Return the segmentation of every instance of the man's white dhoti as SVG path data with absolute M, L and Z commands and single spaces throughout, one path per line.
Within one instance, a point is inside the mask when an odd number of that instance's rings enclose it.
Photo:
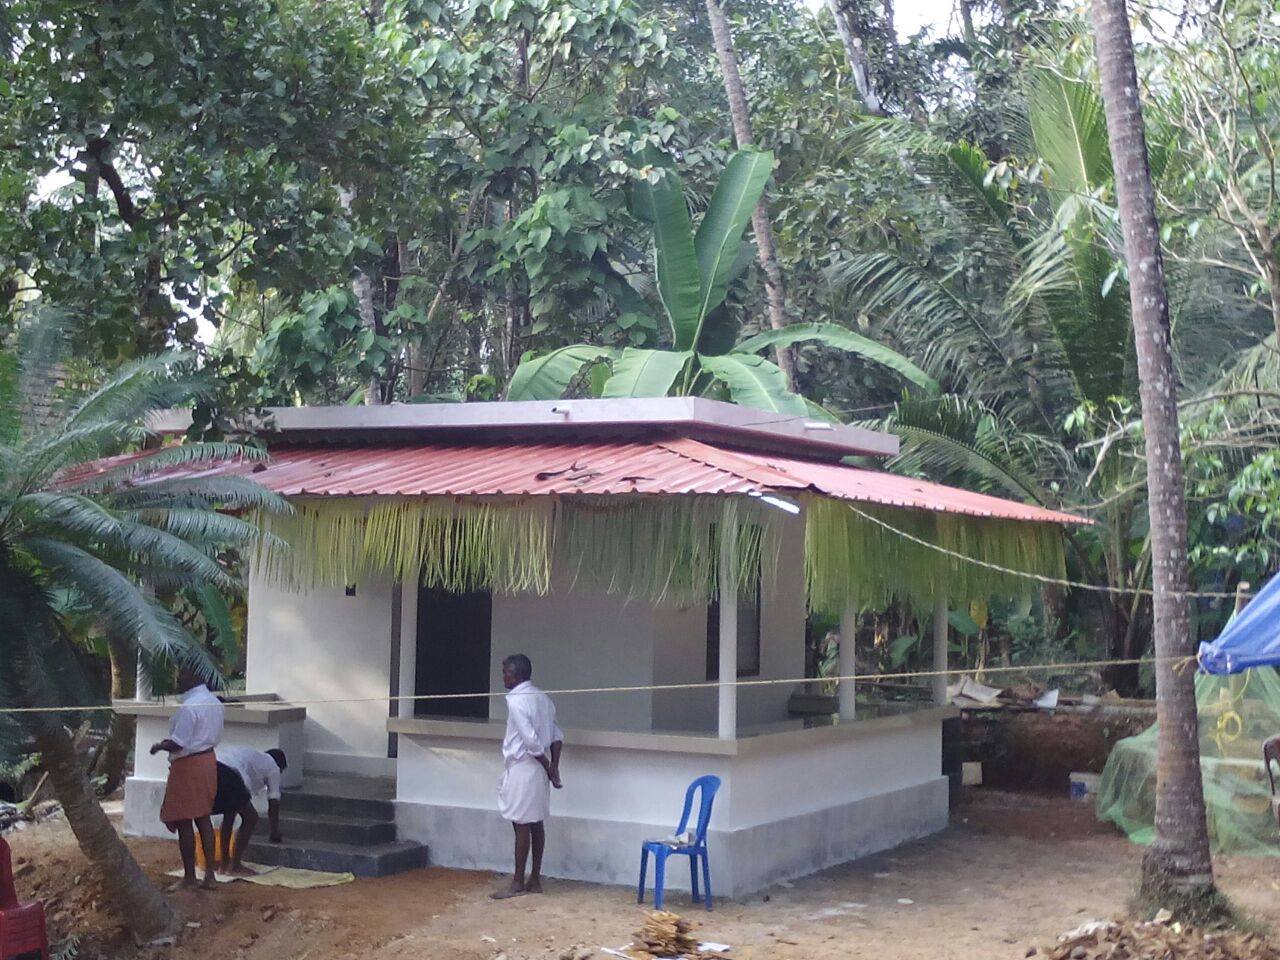
M 527 680 L 510 689 L 506 697 L 508 713 L 506 735 L 503 743 L 504 773 L 499 785 L 499 810 L 504 818 L 514 823 L 524 824 L 541 822 L 549 818 L 551 784 L 545 768 L 538 758 L 547 755 L 553 742 L 563 741 L 563 734 L 556 723 L 554 706 L 549 697 Z
M 525 757 L 506 766 L 498 787 L 499 801 L 499 810 L 503 818 L 517 824 L 541 823 L 549 818 L 551 784 L 545 770 L 537 760 Z

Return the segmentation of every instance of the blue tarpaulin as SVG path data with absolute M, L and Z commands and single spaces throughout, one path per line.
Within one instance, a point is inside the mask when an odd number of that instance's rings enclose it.
M 1280 575 L 1272 578 L 1254 598 L 1231 620 L 1217 639 L 1200 645 L 1198 658 L 1201 669 L 1208 673 L 1218 675 L 1234 674 L 1251 668 L 1266 666 L 1280 666 Z

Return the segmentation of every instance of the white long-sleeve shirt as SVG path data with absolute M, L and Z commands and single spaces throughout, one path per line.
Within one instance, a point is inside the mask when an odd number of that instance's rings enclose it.
M 218 761 L 237 770 L 249 792 L 253 796 L 265 791 L 269 800 L 279 800 L 281 796 L 281 770 L 274 758 L 265 752 L 242 746 L 221 747 L 217 752 Z
M 563 741 L 563 734 L 556 722 L 554 705 L 549 697 L 529 681 L 525 681 L 508 691 L 506 698 L 508 714 L 506 732 L 502 748 L 505 766 L 510 766 L 523 760 L 547 754 L 553 742 Z
M 219 699 L 202 683 L 182 694 L 181 702 L 170 721 L 168 738 L 182 749 L 170 755 L 171 761 L 215 749 L 223 734 L 225 708 Z

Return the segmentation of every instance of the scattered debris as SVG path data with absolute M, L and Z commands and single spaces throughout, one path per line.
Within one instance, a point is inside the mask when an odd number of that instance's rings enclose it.
M 62 810 L 57 801 L 47 800 L 30 806 L 0 801 L 0 834 L 23 829 L 32 824 L 62 816 Z
M 1171 922 L 1167 911 L 1161 911 L 1161 919 L 1143 923 L 1121 922 L 1093 922 L 1085 924 L 1059 938 L 1059 943 L 1043 950 L 1046 960 L 1145 960 L 1149 958 L 1177 958 L 1181 960 L 1280 960 L 1280 951 L 1258 935 L 1224 931 L 1211 932 Z
M 698 941 L 690 935 L 690 923 L 677 914 L 667 911 L 652 911 L 647 913 L 642 926 L 635 932 L 631 952 L 639 960 L 679 957 L 697 951 Z

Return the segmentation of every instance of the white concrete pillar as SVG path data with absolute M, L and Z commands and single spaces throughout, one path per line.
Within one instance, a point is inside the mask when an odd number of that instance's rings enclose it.
M 840 620 L 840 638 L 838 652 L 838 676 L 849 678 L 855 674 L 855 638 L 858 608 L 856 603 L 851 597 L 842 612 Z M 838 684 L 839 717 L 843 720 L 855 720 L 855 681 L 851 679 L 841 679 Z
M 720 739 L 735 740 L 737 729 L 737 685 L 738 587 L 735 568 L 738 529 L 735 521 L 723 523 L 720 527 L 718 577 L 719 617 L 718 734 Z
M 947 683 L 949 633 L 948 628 L 948 607 L 945 578 L 939 585 L 939 590 L 935 597 L 933 628 L 933 670 L 935 674 L 932 678 L 932 698 L 935 703 L 944 704 L 947 699 L 946 689 Z
M 135 700 L 140 702 L 152 700 L 151 678 L 146 665 L 144 652 L 140 647 L 137 653 L 135 679 Z

